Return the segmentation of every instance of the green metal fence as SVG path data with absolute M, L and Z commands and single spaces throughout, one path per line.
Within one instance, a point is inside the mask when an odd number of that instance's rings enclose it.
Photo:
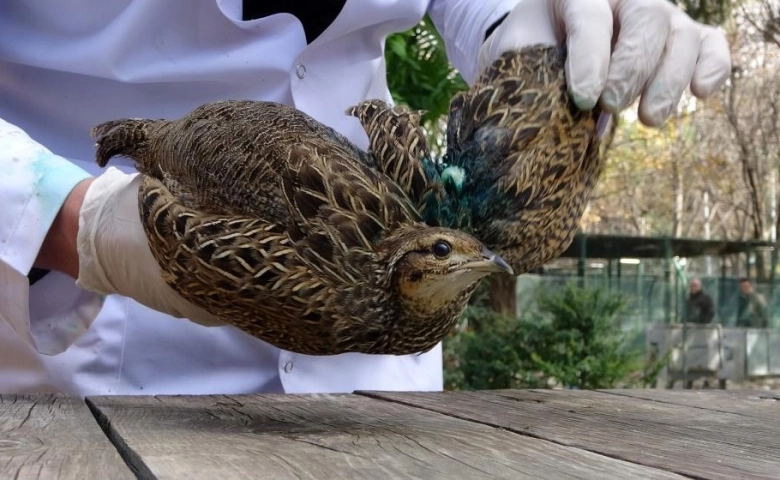
M 568 282 L 580 283 L 588 288 L 603 289 L 624 294 L 630 304 L 624 314 L 623 328 L 633 330 L 641 330 L 649 323 L 681 323 L 684 318 L 689 276 L 676 275 L 668 281 L 664 281 L 664 276 L 655 274 L 610 276 L 599 274 L 587 274 L 583 277 L 561 274 L 546 274 L 542 275 L 525 275 L 518 278 L 518 304 L 521 311 L 532 301 L 537 288 L 552 289 L 560 288 Z M 712 297 L 716 307 L 715 321 L 725 326 L 735 326 L 739 294 L 739 278 L 696 276 L 701 279 L 704 291 Z M 780 326 L 780 296 L 776 285 L 754 284 L 755 290 L 764 296 L 767 301 L 771 327 Z

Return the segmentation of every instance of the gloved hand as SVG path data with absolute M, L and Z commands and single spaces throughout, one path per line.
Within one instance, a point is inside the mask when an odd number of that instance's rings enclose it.
M 478 66 L 481 70 L 506 50 L 533 44 L 560 44 L 565 40 L 568 53 L 566 68 L 569 89 L 575 103 L 582 109 L 590 109 L 598 102 L 607 112 L 618 113 L 641 95 L 639 106 L 639 119 L 648 126 L 660 126 L 676 107 L 684 91 L 690 83 L 692 93 L 701 98 L 709 96 L 724 84 L 731 71 L 730 51 L 724 33 L 718 29 L 697 23 L 667 0 L 521 0 L 487 39 L 480 50 Z
M 79 274 L 76 285 L 87 290 L 102 294 L 117 293 L 131 298 L 155 310 L 180 318 L 185 318 L 202 325 L 213 326 L 225 324 L 211 314 L 185 300 L 166 284 L 161 275 L 161 269 L 151 254 L 141 222 L 138 206 L 138 190 L 141 178 L 139 174 L 126 174 L 115 168 L 109 168 L 106 172 L 96 178 L 87 191 L 80 211 L 77 244 L 79 260 Z

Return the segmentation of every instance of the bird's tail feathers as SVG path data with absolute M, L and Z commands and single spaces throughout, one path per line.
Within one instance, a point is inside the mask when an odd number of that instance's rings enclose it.
M 97 149 L 96 154 L 96 162 L 100 167 L 104 167 L 112 157 L 120 155 L 132 158 L 138 162 L 138 155 L 147 147 L 150 128 L 157 120 L 141 119 L 119 119 L 105 122 L 95 126 L 91 131 L 91 136 L 95 140 Z

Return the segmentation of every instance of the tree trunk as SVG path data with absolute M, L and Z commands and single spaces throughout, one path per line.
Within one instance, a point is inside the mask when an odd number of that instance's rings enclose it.
M 775 211 L 774 224 L 773 226 L 774 230 L 774 234 L 772 239 L 775 243 L 780 242 L 780 195 L 775 195 Z M 775 176 L 775 181 L 777 181 L 778 173 L 776 170 L 773 170 L 771 174 Z
M 766 263 L 767 263 L 765 258 L 763 252 L 758 252 L 755 256 L 755 268 L 756 270 L 755 277 L 758 282 L 767 282 L 769 274 Z
M 671 236 L 678 239 L 681 235 L 682 225 L 682 219 L 684 207 L 684 201 L 683 180 L 682 169 L 680 163 L 679 156 L 675 155 L 672 164 L 674 198 L 673 219 Z
M 682 236 L 682 228 L 684 208 L 684 200 L 683 169 L 681 161 L 684 155 L 683 120 L 680 114 L 676 114 L 672 119 L 676 124 L 676 129 L 675 142 L 672 151 L 671 167 L 672 173 L 672 182 L 674 201 L 671 236 L 674 238 L 678 238 Z
M 504 315 L 514 317 L 517 313 L 516 276 L 505 274 L 495 274 L 490 277 L 489 282 L 489 291 L 488 306 L 494 311 Z

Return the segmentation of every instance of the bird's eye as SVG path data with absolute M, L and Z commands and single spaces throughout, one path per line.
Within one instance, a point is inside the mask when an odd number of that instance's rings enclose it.
M 433 253 L 438 257 L 443 258 L 447 256 L 451 253 L 451 246 L 447 242 L 443 241 L 438 241 L 433 247 Z

